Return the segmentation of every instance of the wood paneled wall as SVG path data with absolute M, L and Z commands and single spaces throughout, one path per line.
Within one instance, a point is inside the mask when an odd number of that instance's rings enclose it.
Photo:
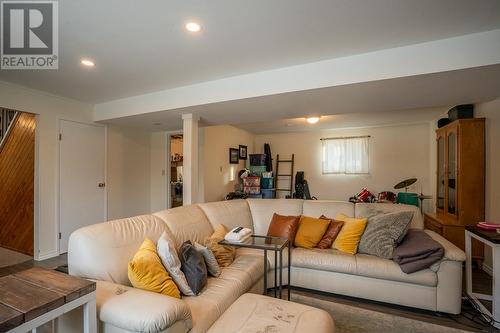
M 34 240 L 34 168 L 35 130 L 36 124 L 35 115 L 27 113 L 20 113 L 15 121 L 0 153 L 0 246 L 33 256 Z

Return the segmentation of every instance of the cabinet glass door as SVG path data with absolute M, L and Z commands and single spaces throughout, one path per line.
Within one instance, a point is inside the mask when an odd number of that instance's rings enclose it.
M 447 141 L 448 145 L 447 149 L 448 157 L 448 179 L 447 184 L 448 196 L 448 200 L 447 209 L 448 213 L 455 215 L 457 214 L 457 135 L 456 131 L 450 131 L 448 134 Z
M 438 165 L 437 172 L 438 170 L 437 180 L 438 184 L 437 185 L 437 208 L 444 211 L 445 195 L 445 140 L 444 136 L 438 136 L 437 142 L 438 156 Z

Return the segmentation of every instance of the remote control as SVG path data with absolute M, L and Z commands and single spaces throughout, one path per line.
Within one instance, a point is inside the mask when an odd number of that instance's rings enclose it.
M 239 233 L 243 228 L 244 227 L 239 227 L 235 229 L 234 229 L 233 233 Z

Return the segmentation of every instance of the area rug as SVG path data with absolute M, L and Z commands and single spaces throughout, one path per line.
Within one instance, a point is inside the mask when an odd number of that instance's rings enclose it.
M 0 267 L 5 267 L 15 265 L 32 259 L 33 258 L 24 254 L 13 251 L 3 248 L 0 247 Z
M 336 333 L 395 333 L 464 333 L 468 331 L 447 327 L 407 318 L 359 308 L 343 304 L 326 301 L 302 295 L 292 294 L 291 299 L 292 301 L 322 309 L 330 313 L 335 322 Z

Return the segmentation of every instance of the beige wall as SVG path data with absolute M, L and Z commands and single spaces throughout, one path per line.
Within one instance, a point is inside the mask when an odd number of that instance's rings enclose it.
M 58 254 L 58 241 L 57 237 L 58 227 L 58 145 L 59 119 L 63 119 L 90 122 L 92 118 L 92 106 L 75 101 L 62 98 L 45 93 L 6 83 L 0 81 L 0 106 L 37 114 L 36 143 L 36 158 L 38 167 L 35 171 L 35 199 L 39 198 L 35 203 L 35 218 L 37 222 L 35 226 L 35 258 L 44 259 Z
M 476 105 L 476 117 L 486 117 L 486 220 L 491 222 L 500 223 L 500 194 L 498 190 L 500 186 L 500 151 L 499 147 L 500 139 L 500 98 L 493 101 Z M 491 269 L 492 263 L 491 250 L 487 248 L 485 252 L 485 261 L 486 269 Z
M 108 192 L 108 220 L 149 213 L 151 209 L 151 177 L 151 133 L 147 132 L 142 132 L 136 129 L 122 128 L 112 126 L 108 126 L 108 151 L 107 180 L 108 184 L 107 188 Z
M 238 171 L 245 167 L 245 161 L 240 160 L 239 164 L 229 164 L 229 148 L 238 148 L 239 144 L 248 146 L 248 154 L 252 153 L 254 149 L 254 140 L 255 136 L 251 133 L 232 126 L 222 125 L 224 126 L 217 126 L 205 127 L 201 133 L 204 133 L 202 143 L 202 154 L 203 158 L 200 163 L 200 171 L 203 175 L 200 180 L 204 182 L 201 186 L 204 190 L 204 201 L 209 202 L 222 200 L 227 193 L 234 191 L 234 185 L 237 184 Z
M 429 173 L 430 143 L 429 124 L 418 124 L 387 127 L 317 131 L 281 134 L 257 135 L 255 140 L 256 152 L 263 152 L 263 143 L 270 143 L 274 159 L 277 153 L 286 158 L 295 153 L 295 171 L 305 171 L 305 177 L 309 184 L 311 194 L 321 199 L 346 200 L 366 186 L 374 194 L 384 190 L 394 191 L 393 186 L 400 181 L 407 178 L 416 177 L 419 181 L 410 190 L 414 192 L 420 192 L 429 193 L 431 189 Z M 321 137 L 352 136 L 359 135 L 370 135 L 370 175 L 323 175 L 321 167 Z
M 167 173 L 167 157 L 166 144 L 167 134 L 164 132 L 155 132 L 151 133 L 150 154 L 150 212 L 156 212 L 167 208 L 167 181 L 166 177 Z

